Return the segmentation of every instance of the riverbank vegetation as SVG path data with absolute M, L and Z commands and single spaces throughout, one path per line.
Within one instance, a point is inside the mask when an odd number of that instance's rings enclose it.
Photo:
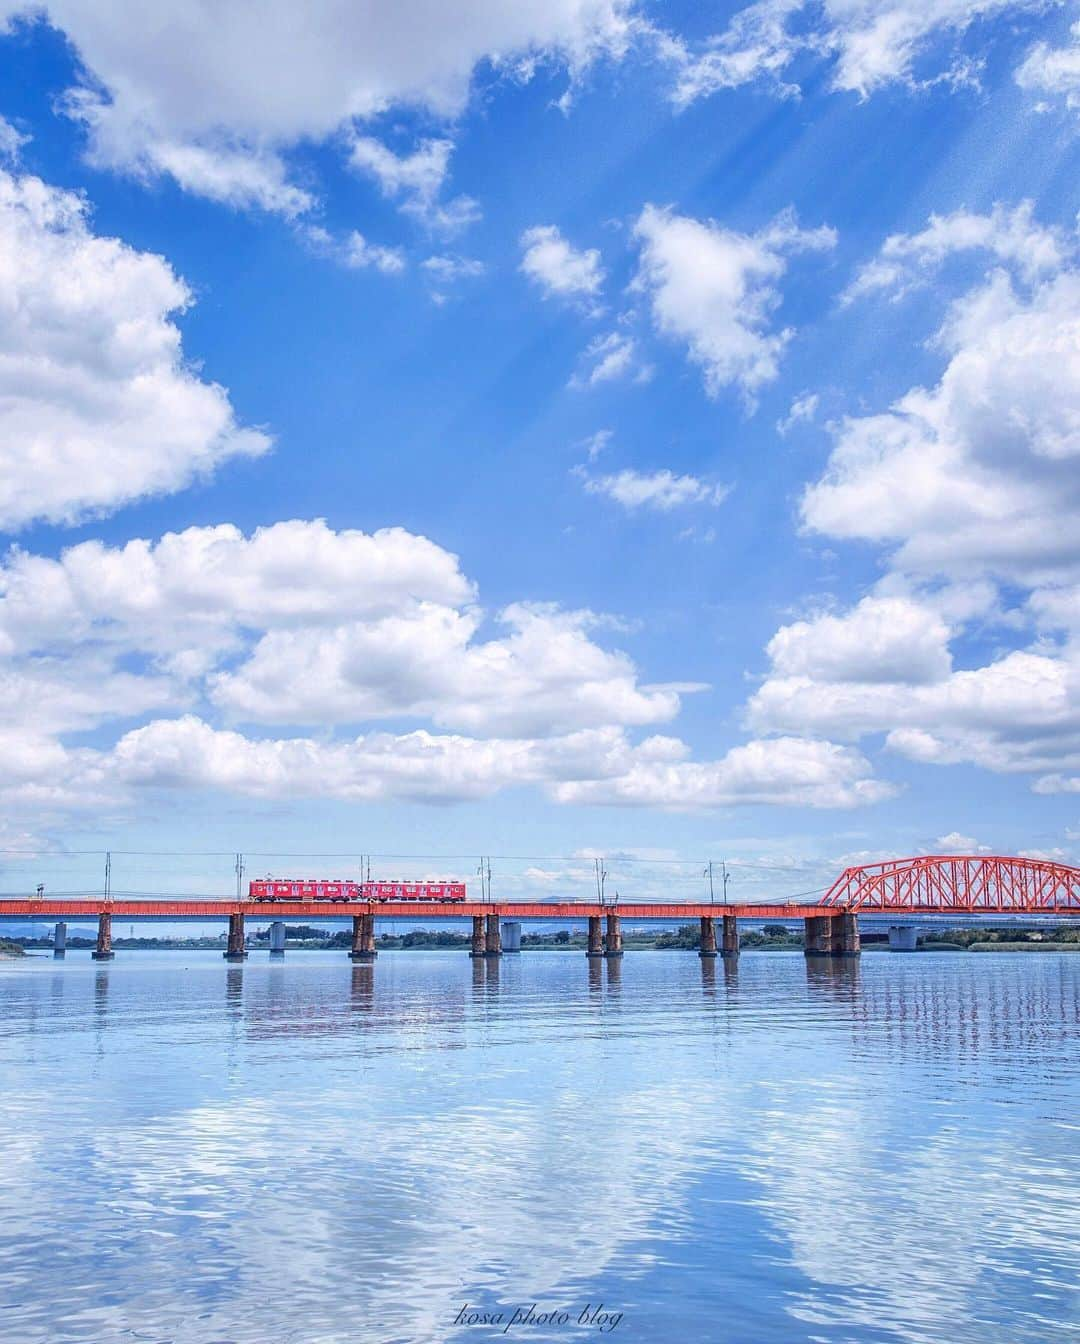
M 976 928 L 936 929 L 918 938 L 919 951 L 1010 951 L 1080 950 L 1080 927 L 1036 930 Z M 699 950 L 701 929 L 696 921 L 671 929 L 623 926 L 623 947 L 629 950 Z M 404 933 L 383 933 L 375 939 L 380 950 L 466 950 L 472 942 L 468 931 L 416 928 Z M 226 943 L 223 935 L 177 938 L 146 936 L 113 938 L 113 948 L 119 950 L 222 950 Z M 760 929 L 739 930 L 742 950 L 800 950 L 804 943 L 802 931 L 779 924 L 766 924 Z M 314 950 L 349 949 L 352 930 L 331 931 L 304 924 L 285 926 L 288 948 Z M 586 950 L 587 940 L 585 930 L 522 931 L 522 950 Z M 52 945 L 50 938 L 0 938 L 0 956 L 22 956 L 25 949 L 50 950 Z M 887 933 L 882 930 L 861 935 L 865 952 L 887 948 Z M 95 947 L 95 938 L 70 934 L 66 943 L 70 950 L 86 950 Z M 248 939 L 249 948 L 268 947 L 269 930 L 256 930 Z

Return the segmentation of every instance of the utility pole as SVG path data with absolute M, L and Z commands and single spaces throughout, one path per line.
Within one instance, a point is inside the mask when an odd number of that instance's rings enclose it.
M 605 903 L 605 896 L 604 891 L 606 879 L 608 875 L 602 859 L 596 857 L 594 864 L 598 897 L 598 902 L 602 907 Z
M 703 874 L 708 880 L 708 884 L 710 900 L 710 905 L 715 903 L 713 876 L 713 861 L 709 860 L 706 868 Z
M 727 889 L 729 877 L 726 860 L 722 862 L 723 902 L 726 906 L 728 902 Z
M 242 899 L 242 886 L 244 873 L 245 869 L 242 854 L 238 852 L 235 856 L 236 898 L 238 902 Z
M 107 901 L 111 900 L 111 851 L 106 851 L 105 859 L 104 882 L 104 899 Z

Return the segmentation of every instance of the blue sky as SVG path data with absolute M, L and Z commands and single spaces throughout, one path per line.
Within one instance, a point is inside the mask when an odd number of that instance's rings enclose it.
M 0 6 L 4 153 L 0 279 L 0 519 L 9 552 L 0 579 L 0 649 L 6 662 L 4 813 L 9 882 L 80 866 L 63 852 L 95 849 L 586 856 L 578 865 L 504 864 L 521 890 L 583 878 L 591 854 L 740 861 L 747 882 L 811 886 L 852 856 L 972 849 L 1074 858 L 1080 834 L 1080 350 L 1076 196 L 1080 13 L 1075 6 L 984 0 L 682 6 L 587 0 L 531 5 L 267 6 L 266 10 L 102 3 Z M 218 882 L 217 862 L 192 862 L 190 882 Z M 147 862 L 130 883 L 157 883 Z

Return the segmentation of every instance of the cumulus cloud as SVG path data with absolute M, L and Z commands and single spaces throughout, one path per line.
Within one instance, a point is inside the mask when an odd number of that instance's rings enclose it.
M 807 675 L 770 674 L 749 700 L 748 721 L 758 731 L 809 733 L 853 741 L 869 735 L 885 734 L 887 747 L 913 760 L 928 764 L 973 763 L 994 771 L 1037 771 L 1080 760 L 1080 707 L 1075 666 L 1055 655 L 1016 650 L 983 667 L 953 671 L 933 681 L 887 680 L 887 665 L 875 680 L 826 680 Z
M 1030 283 L 1059 270 L 1076 247 L 1074 241 L 1065 237 L 1060 230 L 1040 225 L 1034 218 L 1034 202 L 1025 201 L 1010 209 L 998 202 L 987 215 L 960 210 L 944 216 L 931 215 L 927 227 L 916 234 L 889 235 L 876 258 L 861 268 L 841 299 L 845 304 L 874 293 L 887 290 L 897 298 L 931 275 L 948 258 L 964 252 L 983 252 L 1014 268 Z
M 937 612 L 907 598 L 867 597 L 843 617 L 827 614 L 782 627 L 772 638 L 767 649 L 775 674 L 782 677 L 806 677 L 821 682 L 924 684 L 942 680 L 952 670 L 948 646 L 950 631 Z
M 13 530 L 37 518 L 66 523 L 113 510 L 135 498 L 178 490 L 232 458 L 259 456 L 271 446 L 265 433 L 238 426 L 225 389 L 204 379 L 184 360 L 180 332 L 172 318 L 192 304 L 191 293 L 163 258 L 92 233 L 82 197 L 51 187 L 34 176 L 16 176 L 0 170 L 0 272 L 4 297 L 0 304 L 0 526 Z
M 531 785 L 572 802 L 578 785 L 595 800 L 687 809 L 752 802 L 847 807 L 885 795 L 856 753 L 822 742 L 750 743 L 713 762 L 693 762 L 685 742 L 653 735 L 635 744 L 629 733 L 673 718 L 693 684 L 645 685 L 628 654 L 602 646 L 595 633 L 612 622 L 550 606 L 512 604 L 497 615 L 493 631 L 455 557 L 428 540 L 398 529 L 335 532 L 319 521 L 293 520 L 245 535 L 233 526 L 197 528 L 112 548 L 97 540 L 78 544 L 54 559 L 13 549 L 0 567 L 0 744 L 8 762 L 0 803 L 50 813 L 76 806 L 118 806 L 145 788 L 214 789 L 256 797 L 460 800 Z M 281 737 L 240 733 L 228 721 L 291 727 Z M 331 730 L 389 719 L 394 730 L 335 735 Z M 65 735 L 96 729 L 100 745 L 71 747 Z
M 461 572 L 457 557 L 425 538 L 394 527 L 369 534 L 353 530 L 333 531 L 321 520 L 292 520 L 257 529 L 248 537 L 231 523 L 165 534 L 157 543 L 138 538 L 116 548 L 95 540 L 68 547 L 57 560 L 13 549 L 0 569 L 0 652 L 28 654 L 88 643 L 161 654 L 232 648 L 244 630 L 326 626 L 357 618 L 378 620 L 419 601 L 454 606 L 472 602 L 475 588 Z
M 641 359 L 637 340 L 621 331 L 613 331 L 596 337 L 590 341 L 582 357 L 582 368 L 570 379 L 570 386 L 576 388 L 590 387 L 631 377 L 635 382 L 647 382 L 652 376 L 653 368 Z
M 1061 235 L 1038 225 L 1028 206 L 978 216 L 962 213 L 934 220 L 922 234 L 899 236 L 883 252 L 889 267 L 864 292 L 902 286 L 958 250 L 989 253 L 998 267 L 952 304 L 932 343 L 945 360 L 938 383 L 911 389 L 886 411 L 849 417 L 834 428 L 836 442 L 823 476 L 805 490 L 800 506 L 805 530 L 826 538 L 874 543 L 884 549 L 888 572 L 873 594 L 846 612 L 784 627 L 769 644 L 770 670 L 748 704 L 748 719 L 755 731 L 818 733 L 850 742 L 881 734 L 888 748 L 924 765 L 975 764 L 987 770 L 1039 774 L 1038 790 L 1056 792 L 1080 764 L 1080 324 L 1080 277 L 1073 246 Z M 997 621 L 1018 647 L 1000 649 L 984 665 L 955 666 L 953 651 L 973 620 Z
M 809 230 L 800 228 L 793 212 L 785 212 L 763 230 L 749 236 L 714 223 L 677 215 L 671 210 L 647 204 L 636 222 L 634 233 L 642 251 L 635 286 L 648 296 L 654 325 L 661 334 L 686 344 L 691 359 L 702 368 L 707 392 L 713 397 L 730 384 L 738 386 L 747 397 L 777 376 L 781 354 L 794 334 L 790 328 L 774 329 L 772 319 L 783 298 L 779 287 L 792 252 L 829 249 L 836 244 L 835 231 L 826 227 Z
M 969 855 L 989 853 L 991 846 L 980 844 L 974 837 L 954 831 L 936 838 L 933 844 L 933 854 L 946 854 Z
M 398 156 L 378 140 L 368 136 L 355 136 L 350 147 L 350 161 L 353 167 L 374 177 L 385 196 L 400 201 L 402 210 L 433 230 L 446 235 L 455 234 L 480 218 L 481 211 L 477 202 L 468 196 L 460 195 L 448 201 L 440 201 L 441 192 L 449 172 L 449 160 L 453 150 L 453 142 L 447 139 L 430 139 L 422 141 L 410 155 Z
M 159 0 L 153 6 L 122 0 L 89 6 L 76 0 L 10 1 L 0 8 L 0 18 L 43 16 L 71 41 L 85 73 L 68 97 L 68 108 L 88 127 L 91 157 L 101 165 L 142 176 L 169 174 L 185 189 L 236 205 L 252 205 L 294 216 L 311 207 L 311 192 L 290 179 L 284 154 L 302 141 L 319 141 L 395 108 L 420 108 L 439 118 L 452 119 L 465 107 L 478 66 L 520 79 L 542 61 L 566 69 L 573 80 L 600 57 L 620 58 L 633 38 L 635 22 L 631 0 L 531 0 L 510 6 L 499 0 L 479 0 L 465 8 L 408 0 L 392 5 L 342 5 L 333 0 L 314 0 L 300 8 L 288 0 L 271 0 L 258 6 L 193 7 L 182 0 Z
M 936 387 L 911 389 L 887 412 L 843 420 L 824 476 L 805 491 L 800 509 L 807 530 L 832 537 L 870 541 L 893 547 L 892 565 L 909 573 L 961 575 L 986 574 L 1025 584 L 1060 581 L 1080 569 L 1080 270 L 1066 269 L 1024 291 L 1000 271 L 955 304 L 936 339 L 949 361 Z
M 1056 48 L 1042 41 L 1032 47 L 1016 74 L 1017 83 L 1023 88 L 1045 96 L 1048 100 L 1061 100 L 1069 110 L 1080 110 L 1080 21 L 1071 28 L 1071 43 Z
M 702 96 L 756 82 L 764 82 L 788 96 L 798 96 L 799 87 L 788 79 L 789 68 L 798 58 L 813 57 L 831 62 L 833 88 L 866 97 L 889 84 L 900 82 L 913 86 L 929 82 L 974 83 L 977 69 L 957 51 L 956 40 L 975 23 L 1002 14 L 1034 14 L 1045 8 L 1043 0 L 854 0 L 821 0 L 758 0 L 735 13 L 726 29 L 697 47 L 669 36 L 661 48 L 678 73 L 673 98 L 682 107 Z M 931 71 L 920 79 L 915 70 L 925 60 Z
M 686 750 L 671 739 L 648 739 L 638 751 L 636 759 L 621 774 L 607 779 L 574 781 L 556 785 L 553 791 L 558 801 L 585 804 L 603 803 L 677 810 L 692 810 L 755 803 L 827 808 L 845 808 L 879 802 L 895 792 L 889 785 L 874 779 L 870 765 L 858 752 L 829 743 L 797 737 L 780 737 L 750 742 L 732 749 L 716 762 L 693 762 L 681 758 Z
M 955 670 L 949 645 L 955 632 L 932 603 L 925 599 L 870 596 L 842 615 L 829 614 L 783 627 L 769 643 L 770 672 L 748 703 L 748 722 L 758 732 L 801 732 L 851 741 L 882 734 L 889 748 L 914 760 L 930 764 L 975 763 L 995 771 L 1035 771 L 1080 758 L 1080 681 L 1072 661 L 1055 650 L 1012 652 L 983 667 Z
M 592 477 L 583 470 L 577 471 L 587 492 L 608 497 L 630 512 L 643 508 L 665 512 L 690 504 L 720 505 L 730 492 L 730 487 L 707 483 L 690 474 L 676 475 L 666 468 L 650 473 L 641 473 L 629 468 L 616 473 Z
M 599 249 L 576 250 L 562 235 L 557 226 L 535 226 L 523 232 L 520 242 L 523 252 L 520 270 L 544 291 L 545 296 L 576 300 L 594 300 L 600 291 L 604 276 Z
M 505 787 L 539 783 L 557 802 L 656 807 L 679 812 L 758 803 L 833 808 L 865 805 L 888 797 L 890 789 L 872 778 L 867 764 L 858 753 L 826 743 L 787 739 L 747 743 L 714 762 L 695 763 L 685 759 L 689 749 L 675 738 L 650 737 L 634 748 L 620 730 L 592 730 L 543 741 L 438 737 L 423 731 L 397 735 L 378 734 L 332 745 L 310 739 L 256 740 L 213 728 L 198 718 L 188 717 L 151 723 L 124 736 L 100 767 L 106 776 L 128 784 L 158 787 L 213 788 L 262 797 L 330 797 L 372 802 L 388 797 L 440 802 L 487 797 Z
M 609 723 L 640 725 L 671 719 L 679 708 L 679 696 L 666 688 L 640 688 L 632 662 L 623 655 L 603 650 L 588 637 L 589 614 L 516 604 L 501 611 L 499 621 L 510 632 L 503 638 L 477 640 L 481 613 L 424 603 L 378 621 L 345 624 L 316 635 L 306 630 L 273 632 L 263 637 L 243 667 L 214 679 L 210 695 L 217 705 L 244 722 L 345 723 L 391 717 L 423 717 L 440 726 L 500 736 L 546 736 Z

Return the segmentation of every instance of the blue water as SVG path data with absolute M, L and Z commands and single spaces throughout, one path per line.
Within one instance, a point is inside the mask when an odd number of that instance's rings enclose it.
M 502 1337 L 521 1340 L 729 1341 L 733 1344 L 1053 1341 L 1080 1339 L 1080 1050 L 1080 954 L 865 954 L 860 962 L 809 963 L 799 954 L 744 953 L 736 971 L 683 953 L 628 953 L 620 967 L 589 966 L 581 953 L 539 952 L 474 966 L 463 953 L 381 953 L 376 965 L 352 967 L 342 953 L 300 953 L 228 967 L 218 953 L 122 952 L 100 967 L 85 953 L 0 962 L 0 1338 L 16 1343 L 295 1344 L 496 1339 L 517 1308 L 536 1312 Z M 504 1315 L 501 1326 L 453 1324 L 466 1302 L 470 1311 Z M 582 1310 L 603 1305 L 595 1324 L 577 1325 Z

